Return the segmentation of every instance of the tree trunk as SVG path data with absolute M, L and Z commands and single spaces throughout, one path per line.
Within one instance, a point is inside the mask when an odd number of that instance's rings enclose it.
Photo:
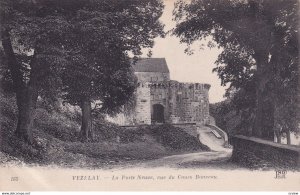
M 38 95 L 37 94 L 37 89 L 27 88 L 23 90 L 23 93 L 18 93 L 17 96 L 18 117 L 18 121 L 17 126 L 15 133 L 18 137 L 22 139 L 31 144 L 33 143 L 33 132 L 32 132 L 34 116 L 35 114 L 36 104 Z
M 287 145 L 291 145 L 291 135 L 289 134 L 291 134 L 290 131 L 291 130 L 286 130 L 287 144 Z
M 37 68 L 35 62 L 36 50 L 33 57 L 31 63 L 30 79 L 27 85 L 23 80 L 23 74 L 21 70 L 22 68 L 20 62 L 19 64 L 14 53 L 10 37 L 9 30 L 4 28 L 1 35 L 2 43 L 3 48 L 8 62 L 9 70 L 10 70 L 13 82 L 14 90 L 16 94 L 17 105 L 18 109 L 18 120 L 17 127 L 15 133 L 18 137 L 31 144 L 33 143 L 33 139 L 32 128 L 35 110 L 38 95 L 37 82 Z
M 256 83 L 256 95 L 257 103 L 255 119 L 253 131 L 253 136 L 273 141 L 274 137 L 274 105 L 275 107 L 274 101 L 272 98 L 272 93 L 267 87 L 268 82 L 270 82 L 270 76 L 272 79 L 272 74 L 268 62 L 268 57 L 267 53 L 260 51 L 255 56 L 257 66 Z
M 300 109 L 300 68 L 299 57 L 298 59 L 298 78 L 297 93 L 297 105 L 296 105 L 299 111 Z M 300 132 L 300 110 L 297 114 L 297 118 L 298 122 L 297 124 L 296 122 L 297 128 L 298 126 L 297 131 Z M 300 30 L 298 30 L 298 42 L 300 38 Z M 300 26 L 299 22 L 298 24 L 298 28 Z
M 81 101 L 82 118 L 81 133 L 81 137 L 83 140 L 84 141 L 88 141 L 93 139 L 92 119 L 91 112 L 91 101 L 89 99 L 85 98 L 84 97 Z
M 277 137 L 277 143 L 280 143 L 281 145 L 281 138 L 282 140 L 281 135 L 280 133 Z
M 277 130 L 276 132 L 275 130 L 276 141 L 277 143 L 281 143 L 281 132 Z

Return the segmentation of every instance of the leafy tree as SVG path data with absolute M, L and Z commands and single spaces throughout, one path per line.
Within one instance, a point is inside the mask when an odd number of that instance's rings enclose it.
M 47 1 L 16 0 L 12 1 L 8 0 L 0 0 L 1 14 L 1 41 L 5 57 L 5 63 L 1 63 L 2 68 L 9 75 L 12 82 L 12 89 L 16 94 L 16 98 L 18 110 L 18 121 L 15 133 L 19 137 L 30 143 L 33 143 L 32 124 L 38 95 L 46 94 L 47 91 L 57 89 L 56 85 L 61 81 L 56 77 L 62 64 L 66 63 L 64 56 L 64 50 L 60 43 L 66 37 L 69 27 L 69 25 L 61 14 L 57 13 L 55 9 L 49 5 L 47 5 Z
M 289 93 L 286 97 L 279 96 L 283 88 L 297 92 L 296 86 L 299 75 L 298 64 L 298 42 L 297 30 L 299 27 L 299 15 L 298 11 L 299 3 L 297 0 L 290 0 L 286 1 L 280 0 L 273 1 L 269 0 L 229 0 L 221 1 L 210 0 L 206 1 L 202 0 L 193 0 L 190 2 L 178 1 L 174 14 L 177 25 L 173 33 L 182 39 L 180 41 L 190 44 L 197 40 L 212 36 L 214 41 L 224 49 L 217 61 L 218 67 L 214 70 L 218 72 L 223 84 L 231 83 L 231 87 L 238 90 L 242 89 L 246 92 L 247 85 L 253 81 L 255 82 L 255 105 L 254 103 L 255 112 L 254 125 L 252 129 L 252 135 L 266 139 L 273 140 L 274 135 L 275 113 L 281 100 L 287 102 L 291 101 L 296 96 Z M 286 107 L 288 112 L 293 113 L 294 109 L 290 110 Z M 292 104 L 298 106 L 296 99 Z M 281 82 L 286 81 L 286 88 Z M 244 97 L 251 95 L 246 93 Z M 293 121 L 297 120 L 294 116 Z
M 67 67 L 63 73 L 63 82 L 64 100 L 74 105 L 79 105 L 82 111 L 82 116 L 81 137 L 86 141 L 93 139 L 92 114 L 114 114 L 120 111 L 120 109 L 126 102 L 130 100 L 135 88 L 135 77 L 131 69 L 131 65 L 126 56 L 120 57 L 116 56 L 117 50 L 113 50 L 103 59 L 97 56 L 86 55 L 80 60 L 78 60 L 78 55 L 72 56 L 70 61 L 71 66 Z M 92 102 L 96 106 L 92 109 Z M 93 61 L 87 59 L 97 59 Z M 83 60 L 89 60 L 86 62 Z
M 69 60 L 70 64 L 65 69 L 63 79 L 65 87 L 65 100 L 74 105 L 79 105 L 82 110 L 82 124 L 81 133 L 84 139 L 88 140 L 93 138 L 92 115 L 91 102 L 100 101 L 100 105 L 99 112 L 109 114 L 115 114 L 130 99 L 134 91 L 135 85 L 134 76 L 132 72 L 128 51 L 140 56 L 142 47 L 153 47 L 153 39 L 158 36 L 163 36 L 163 26 L 158 20 L 162 13 L 163 6 L 161 2 L 149 0 L 139 1 L 125 1 L 85 1 L 84 6 L 76 11 L 76 16 L 70 21 L 73 29 L 66 42 L 65 46 L 70 50 L 69 55 Z
M 38 1 L 24 0 L 1 0 L 1 40 L 7 63 L 7 69 L 13 82 L 13 89 L 16 93 L 18 109 L 18 122 L 16 134 L 31 144 L 34 139 L 31 131 L 37 96 L 44 94 L 48 96 L 52 94 L 48 89 L 57 90 L 61 84 L 60 76 L 63 75 L 67 100 L 78 103 L 83 99 L 98 99 L 103 100 L 102 111 L 112 112 L 123 103 L 132 89 L 132 81 L 128 66 L 128 50 L 135 55 L 141 54 L 141 47 L 152 47 L 154 43 L 153 38 L 163 34 L 163 26 L 158 20 L 162 13 L 163 6 L 160 0 L 153 1 L 147 0 L 140 1 L 132 0 L 125 1 L 109 0 L 79 0 L 75 1 L 63 0 L 42 0 Z M 84 79 L 79 82 L 74 82 L 76 86 L 72 85 L 72 81 L 76 81 L 77 75 Z M 115 87 L 111 90 L 105 83 L 110 84 Z M 82 125 L 89 127 L 89 122 L 82 122 L 88 125 Z M 79 87 L 81 91 L 74 95 Z M 84 108 L 89 110 L 90 104 Z M 70 75 L 66 76 L 67 71 Z

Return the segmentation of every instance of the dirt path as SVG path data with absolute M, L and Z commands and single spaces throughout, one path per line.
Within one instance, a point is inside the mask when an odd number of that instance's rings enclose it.
M 147 168 L 160 167 L 181 167 L 190 166 L 194 164 L 197 165 L 201 165 L 214 164 L 212 163 L 219 164 L 226 163 L 226 161 L 230 158 L 232 153 L 232 149 L 223 147 L 223 142 L 221 142 L 217 140 L 213 136 L 209 136 L 208 132 L 209 131 L 205 129 L 200 130 L 199 128 L 198 133 L 200 134 L 199 139 L 202 143 L 208 146 L 212 151 L 208 152 L 201 152 L 184 154 L 176 155 L 165 157 L 158 159 L 145 162 L 139 164 L 139 166 Z
M 158 159 L 145 162 L 142 163 L 137 166 L 139 166 L 147 168 L 160 167 L 173 167 L 171 168 L 177 167 L 181 167 L 185 164 L 197 163 L 197 164 L 201 163 L 205 163 L 214 162 L 214 163 L 219 162 L 224 162 L 229 159 L 231 155 L 231 151 L 229 150 L 227 151 L 220 151 L 214 152 L 216 151 L 210 152 L 203 152 L 184 154 L 178 155 L 174 155 Z
M 224 148 L 221 144 L 223 143 L 216 142 L 214 138 L 209 136 L 204 132 L 202 131 L 199 138 L 201 142 L 209 147 L 209 148 L 214 151 L 206 152 L 201 152 L 184 154 L 176 155 L 165 157 L 158 159 L 145 162 L 139 164 L 139 166 L 147 168 L 160 167 L 170 167 L 174 168 L 178 167 L 189 167 L 193 165 L 200 165 L 214 164 L 212 163 L 219 164 L 226 163 L 226 161 L 230 158 L 232 153 L 232 149 L 228 148 Z

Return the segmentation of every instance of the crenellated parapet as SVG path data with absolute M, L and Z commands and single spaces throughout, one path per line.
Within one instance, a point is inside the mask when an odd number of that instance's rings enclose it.
M 138 82 L 138 87 L 155 88 L 172 89 L 185 89 L 202 90 L 209 90 L 211 85 L 209 84 L 198 83 L 194 83 L 180 82 L 171 80 L 171 81 L 153 82 L 141 82 L 143 81 Z
M 150 88 L 151 86 L 150 87 L 151 83 L 147 81 L 147 82 L 140 81 L 137 83 L 137 87 L 140 88 Z

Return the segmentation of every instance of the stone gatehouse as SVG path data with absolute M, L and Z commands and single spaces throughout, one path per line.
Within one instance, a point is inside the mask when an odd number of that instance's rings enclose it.
M 193 123 L 204 124 L 209 123 L 209 97 L 208 93 L 210 88 L 210 84 L 194 83 L 184 83 L 172 80 L 170 80 L 170 74 L 165 58 L 142 58 L 132 65 L 138 80 L 138 86 L 135 92 L 135 98 L 134 103 L 124 106 L 124 112 L 109 120 L 120 125 L 154 124 L 157 123 Z

